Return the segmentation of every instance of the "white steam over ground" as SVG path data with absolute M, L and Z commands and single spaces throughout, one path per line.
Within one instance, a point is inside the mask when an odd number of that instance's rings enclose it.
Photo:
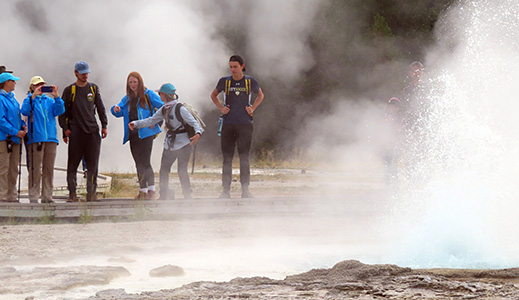
M 216 110 L 209 97 L 219 78 L 228 73 L 227 62 L 231 55 L 247 49 L 256 55 L 246 60 L 257 66 L 253 72 L 255 76 L 274 76 L 280 80 L 291 81 L 314 63 L 305 43 L 321 1 L 240 1 L 240 6 L 233 1 L 168 1 L 162 0 L 122 2 L 97 0 L 82 2 L 59 0 L 46 3 L 34 0 L 17 0 L 4 3 L 2 7 L 3 13 L 0 23 L 9 33 L 0 56 L 0 63 L 6 66 L 21 78 L 15 91 L 17 99 L 22 103 L 31 76 L 40 75 L 50 84 L 55 84 L 60 87 L 60 91 L 75 80 L 73 70 L 75 62 L 82 59 L 89 63 L 92 71 L 89 81 L 99 84 L 107 111 L 124 96 L 127 74 L 132 71 L 140 72 L 147 87 L 156 90 L 162 83 L 171 82 L 176 86 L 182 99 L 191 103 L 200 110 Z M 122 146 L 123 127 L 122 120 L 109 115 L 109 133 L 102 145 L 100 169 L 104 171 L 134 171 L 134 164 L 128 147 Z M 243 49 L 228 49 L 221 33 L 236 32 L 247 30 L 241 41 Z M 66 167 L 67 149 L 62 143 L 58 149 L 57 166 Z M 161 143 L 156 141 L 152 162 L 155 169 L 160 165 Z
M 519 188 L 517 181 L 519 170 L 519 141 L 518 137 L 519 119 L 515 114 L 519 107 L 517 92 L 519 56 L 519 1 L 463 1 L 450 9 L 437 24 L 437 43 L 424 59 L 426 70 L 424 81 L 425 91 L 420 98 L 427 106 L 421 117 L 427 120 L 419 128 L 408 146 L 409 152 L 401 168 L 405 170 L 399 188 L 388 200 L 394 202 L 394 209 L 387 212 L 388 227 L 383 231 L 396 244 L 394 253 L 383 260 L 411 267 L 449 267 L 492 268 L 507 267 L 519 264 L 519 243 L 514 235 L 519 224 L 517 217 Z M 318 124 L 325 124 L 324 128 L 337 128 L 332 137 L 347 138 L 358 142 L 337 147 L 330 147 L 331 142 L 324 137 L 313 148 L 319 153 L 331 153 L 330 157 L 338 158 L 345 166 L 371 160 L 371 165 L 364 164 L 365 168 L 381 168 L 381 158 L 377 147 L 384 136 L 388 134 L 384 127 L 384 106 L 379 104 L 363 104 L 345 99 L 337 108 L 333 118 L 310 124 L 309 128 L 323 128 Z M 363 154 L 355 156 L 361 149 Z M 395 95 L 389 95 L 384 101 Z
M 424 81 L 429 92 L 422 98 L 429 103 L 429 122 L 420 129 L 426 139 L 412 144 L 407 177 L 402 180 L 400 191 L 387 200 L 394 202 L 394 209 L 387 212 L 387 235 L 398 246 L 395 252 L 380 261 L 417 267 L 504 267 L 519 263 L 519 244 L 513 235 L 519 223 L 515 214 L 518 208 L 518 136 L 519 120 L 514 113 L 519 107 L 515 90 L 518 77 L 519 2 L 510 0 L 498 1 L 465 1 L 449 10 L 437 24 L 438 44 L 425 56 L 426 74 Z M 141 73 L 147 86 L 155 90 L 164 82 L 173 82 L 182 97 L 202 109 L 214 109 L 209 96 L 219 77 L 227 74 L 227 58 L 241 49 L 227 49 L 220 32 L 247 32 L 235 38 L 243 39 L 243 48 L 256 54 L 245 60 L 255 63 L 254 77 L 280 80 L 288 86 L 315 63 L 306 43 L 322 1 L 240 1 L 240 6 L 234 1 L 131 1 L 53 1 L 48 3 L 18 0 L 5 3 L 0 24 L 10 33 L 0 55 L 0 62 L 21 78 L 17 88 L 17 100 L 22 101 L 31 76 L 40 75 L 62 89 L 74 81 L 73 66 L 77 60 L 87 60 L 92 70 L 90 80 L 100 86 L 107 110 L 123 98 L 127 73 L 135 70 Z M 385 105 L 380 104 L 395 95 L 373 101 L 338 96 L 332 92 L 328 96 L 336 97 L 338 105 L 329 119 L 308 120 L 308 130 L 302 130 L 301 140 L 316 139 L 312 149 L 339 167 L 356 169 L 359 173 L 382 170 L 378 149 L 379 141 L 388 135 L 383 122 Z M 133 163 L 128 147 L 122 145 L 122 121 L 109 116 L 109 137 L 102 143 L 101 171 L 132 171 Z M 66 164 L 66 146 L 60 144 L 57 162 L 58 167 Z M 154 148 L 153 166 L 157 169 L 162 149 L 157 141 Z M 272 91 L 265 91 L 267 106 Z

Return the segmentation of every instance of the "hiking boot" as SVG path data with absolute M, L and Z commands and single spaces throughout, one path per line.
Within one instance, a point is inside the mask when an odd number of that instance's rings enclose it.
M 155 200 L 156 198 L 156 192 L 152 190 L 149 190 L 147 194 L 147 200 Z
M 254 198 L 252 194 L 251 194 L 249 190 L 249 186 L 247 185 L 242 185 L 242 191 L 241 198 Z
M 49 199 L 42 199 L 41 202 L 42 204 L 46 204 L 55 203 L 53 200 Z
M 95 193 L 87 193 L 86 200 L 88 202 L 93 202 L 98 201 L 97 196 Z
M 230 192 L 229 190 L 225 190 L 220 194 L 219 198 L 223 199 L 224 198 L 231 198 Z
M 71 203 L 74 202 L 78 202 L 79 200 L 76 194 L 74 193 L 69 193 L 69 195 L 66 201 L 67 202 Z
M 252 194 L 247 190 L 243 190 L 245 191 L 242 191 L 241 198 L 254 198 Z

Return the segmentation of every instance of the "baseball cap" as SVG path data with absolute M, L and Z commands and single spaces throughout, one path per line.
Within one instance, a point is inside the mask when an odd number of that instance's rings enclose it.
M 174 85 L 170 83 L 165 83 L 167 84 L 163 84 L 160 89 L 159 92 L 162 92 L 167 94 L 171 94 L 171 95 L 175 94 L 176 90 L 175 86 Z
M 40 76 L 36 76 L 32 77 L 30 81 L 30 85 L 35 85 L 43 82 L 44 83 L 45 83 L 44 79 Z
M 5 73 L 3 72 L 9 73 L 13 73 L 13 71 L 6 70 L 6 67 L 4 66 L 0 66 L 0 73 Z
M 18 81 L 20 78 L 14 76 L 10 73 L 1 73 L 0 76 L 0 84 L 5 82 L 9 80 Z
M 84 61 L 78 61 L 75 65 L 75 71 L 76 71 L 81 74 L 90 73 L 89 65 Z

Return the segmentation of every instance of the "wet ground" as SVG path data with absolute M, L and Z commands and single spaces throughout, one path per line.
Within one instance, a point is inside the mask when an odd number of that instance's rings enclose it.
M 219 201 L 212 195 L 196 199 L 206 213 L 169 216 L 160 220 L 86 222 L 82 224 L 4 224 L 0 229 L 0 299 L 277 299 L 513 299 L 519 296 L 516 269 L 498 271 L 468 270 L 417 270 L 386 264 L 391 262 L 396 252 L 394 235 L 388 235 L 384 229 L 392 205 L 380 177 L 358 172 L 303 174 L 298 170 L 293 174 L 301 174 L 301 180 L 290 181 L 280 180 L 253 182 L 257 210 L 233 210 L 207 214 L 210 207 Z M 273 196 L 280 187 L 300 187 L 300 191 L 317 191 L 312 195 Z M 235 199 L 238 206 L 251 200 Z

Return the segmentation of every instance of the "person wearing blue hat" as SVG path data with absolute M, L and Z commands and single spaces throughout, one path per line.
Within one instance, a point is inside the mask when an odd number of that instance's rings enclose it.
M 88 64 L 84 61 L 80 61 L 75 64 L 74 73 L 76 77 L 76 82 L 68 86 L 63 90 L 62 97 L 65 104 L 65 112 L 58 117 L 60 126 L 63 130 L 63 141 L 68 144 L 67 183 L 69 194 L 67 202 L 74 202 L 78 201 L 76 190 L 77 186 L 77 169 L 83 157 L 84 157 L 88 171 L 87 176 L 87 194 L 86 201 L 96 201 L 97 176 L 101 144 L 101 139 L 106 138 L 108 121 L 105 108 L 101 96 L 99 88 L 96 84 L 88 82 L 88 77 L 91 71 Z M 101 131 L 96 116 L 96 111 L 101 125 Z
M 12 75 L 11 73 L 6 72 L 0 74 L 0 201 L 5 202 L 17 202 L 17 192 L 16 185 L 18 174 L 18 167 L 20 159 L 21 141 L 24 137 L 27 131 L 25 124 L 22 120 L 20 110 L 20 105 L 16 99 L 13 91 L 19 78 Z
M 154 124 L 136 131 L 132 131 L 128 130 L 128 124 L 133 121 L 145 119 L 153 115 L 164 104 L 155 92 L 145 87 L 143 81 L 142 77 L 139 73 L 134 71 L 127 76 L 126 94 L 119 103 L 111 108 L 112 114 L 118 118 L 123 117 L 124 127 L 124 131 L 123 144 L 129 141 L 131 153 L 135 162 L 140 188 L 136 200 L 150 200 L 155 199 L 155 187 L 154 172 L 151 163 L 151 156 L 154 138 L 161 132 L 160 124 Z
M 160 175 L 160 195 L 159 200 L 171 200 L 175 198 L 174 191 L 169 189 L 169 173 L 174 162 L 178 159 L 177 170 L 183 193 L 184 199 L 191 199 L 191 188 L 188 170 L 188 164 L 191 153 L 192 147 L 196 145 L 203 131 L 201 125 L 183 104 L 179 103 L 175 87 L 172 83 L 167 83 L 162 85 L 159 91 L 159 95 L 165 104 L 152 116 L 146 119 L 133 121 L 128 124 L 129 129 L 131 130 L 153 126 L 164 120 L 165 124 L 168 129 L 164 142 L 164 147 L 161 160 Z M 193 127 L 194 135 L 189 137 L 187 127 L 189 126 Z
M 252 194 L 249 192 L 250 172 L 249 154 L 251 145 L 253 129 L 253 113 L 264 99 L 264 95 L 255 78 L 244 74 L 245 70 L 245 64 L 243 58 L 238 55 L 232 55 L 229 60 L 229 67 L 232 75 L 220 78 L 215 89 L 213 91 L 210 96 L 213 102 L 218 108 L 222 114 L 223 122 L 221 133 L 221 148 L 223 156 L 222 179 L 222 183 L 223 191 L 219 198 L 231 198 L 230 190 L 232 175 L 232 162 L 236 147 L 237 148 L 240 161 L 240 181 L 242 189 L 242 198 L 252 198 Z M 223 105 L 218 98 L 218 94 L 224 91 L 223 98 Z M 253 93 L 257 95 L 253 103 L 251 103 Z

